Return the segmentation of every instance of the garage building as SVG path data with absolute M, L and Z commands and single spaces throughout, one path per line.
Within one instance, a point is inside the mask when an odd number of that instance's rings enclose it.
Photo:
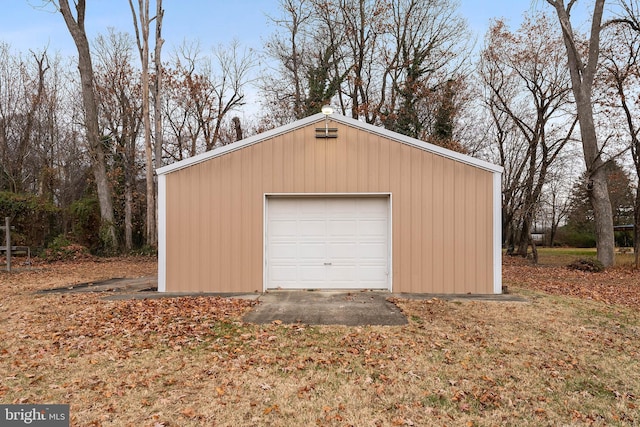
M 373 289 L 401 293 L 489 294 L 501 292 L 501 167 L 340 115 L 325 116 L 321 113 L 273 130 L 158 169 L 159 272 L 157 289 L 161 292 L 262 292 L 274 289 Z

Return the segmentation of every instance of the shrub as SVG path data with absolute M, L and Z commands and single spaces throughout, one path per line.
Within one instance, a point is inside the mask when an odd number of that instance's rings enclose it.
M 74 240 L 83 246 L 87 247 L 94 253 L 100 251 L 102 247 L 100 236 L 100 209 L 97 197 L 93 196 L 87 196 L 72 203 L 69 208 L 69 212 L 72 220 L 72 229 Z
M 65 235 L 59 235 L 50 243 L 48 247 L 43 253 L 43 258 L 47 261 L 51 262 L 58 261 L 74 260 L 91 258 L 89 250 L 84 246 L 72 243 Z
M 0 192 L 0 218 L 4 226 L 4 217 L 10 217 L 11 225 L 16 228 L 12 233 L 12 240 L 15 245 L 25 245 L 35 248 L 39 248 L 43 247 L 50 237 L 56 233 L 56 216 L 60 214 L 60 209 L 55 206 L 49 201 L 32 194 L 19 194 L 8 192 Z
M 592 258 L 582 258 L 584 259 L 579 259 L 572 262 L 567 266 L 569 269 L 582 271 L 589 272 L 600 272 L 604 271 L 605 267 L 599 260 Z

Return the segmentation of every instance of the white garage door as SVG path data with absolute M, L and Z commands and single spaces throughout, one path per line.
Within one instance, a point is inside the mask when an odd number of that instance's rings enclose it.
M 336 197 L 330 198 L 310 197 L 288 198 L 268 197 L 267 202 L 266 237 L 267 289 L 389 289 L 389 197 L 364 197 L 356 198 Z

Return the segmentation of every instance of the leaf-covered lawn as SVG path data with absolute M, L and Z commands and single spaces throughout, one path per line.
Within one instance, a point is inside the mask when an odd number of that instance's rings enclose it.
M 640 273 L 628 265 L 613 268 L 600 273 L 593 273 L 571 270 L 561 266 L 547 265 L 533 266 L 521 258 L 505 258 L 503 265 L 503 282 L 506 286 L 541 291 L 549 294 L 570 296 L 617 305 L 621 305 L 640 310 Z
M 409 318 L 409 325 L 394 327 L 349 327 L 243 323 L 242 316 L 254 302 L 205 297 L 108 301 L 95 294 L 34 294 L 35 290 L 117 276 L 153 275 L 156 263 L 145 258 L 39 266 L 38 270 L 9 275 L 0 273 L 0 403 L 70 403 L 73 425 L 132 426 L 208 426 L 271 425 L 373 426 L 588 425 L 637 425 L 640 421 L 640 315 L 631 298 L 616 299 L 604 290 L 613 283 L 626 286 L 624 293 L 637 290 L 638 274 L 627 270 L 595 275 L 518 264 L 505 266 L 505 280 L 511 291 L 525 295 L 530 303 L 395 300 Z M 563 283 L 570 296 L 562 296 Z

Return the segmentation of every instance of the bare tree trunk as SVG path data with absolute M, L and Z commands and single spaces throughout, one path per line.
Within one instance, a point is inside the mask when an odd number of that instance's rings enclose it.
M 537 248 L 535 243 L 531 237 L 529 237 L 529 242 L 532 248 L 532 262 L 537 265 L 538 263 L 539 258 L 538 257 L 538 253 Z
M 636 269 L 640 268 L 640 234 L 639 230 L 640 222 L 640 177 L 637 183 L 636 195 L 634 209 L 634 228 L 633 232 L 634 246 L 634 258 L 635 262 L 634 265 Z
M 236 136 L 236 141 L 239 141 L 243 139 L 243 133 L 241 125 L 241 121 L 239 117 L 236 116 L 232 118 L 232 122 L 233 126 Z
M 85 120 L 89 151 L 91 159 L 93 172 L 96 183 L 101 215 L 101 237 L 106 248 L 116 251 L 118 247 L 118 243 L 115 225 L 113 202 L 107 175 L 104 149 L 100 139 L 98 121 L 97 103 L 94 90 L 94 84 L 93 69 L 89 46 L 84 25 L 86 4 L 84 0 L 74 0 L 78 19 L 74 19 L 68 0 L 60 0 L 59 4 L 61 13 L 73 39 L 78 51 L 78 64 L 81 81 Z
M 133 198 L 131 184 L 128 179 L 125 182 L 125 213 L 124 211 L 125 216 L 124 220 L 125 224 L 125 246 L 126 250 L 131 251 L 133 247 L 133 241 L 132 237 L 133 231 L 133 220 L 132 210 Z
M 566 8 L 563 0 L 546 0 L 555 8 L 562 30 L 568 58 L 568 65 L 572 79 L 573 91 L 576 101 L 584 156 L 588 178 L 589 199 L 593 207 L 596 231 L 596 243 L 598 260 L 606 267 L 614 265 L 614 243 L 613 218 L 606 177 L 606 173 L 598 144 L 593 115 L 592 98 L 592 90 L 599 54 L 600 33 L 605 0 L 596 0 L 593 13 L 588 55 L 584 64 L 570 21 L 570 7 L 574 4 L 572 0 Z
M 163 70 L 161 60 L 161 51 L 164 41 L 162 38 L 162 23 L 164 12 L 162 5 L 162 0 L 156 0 L 156 27 L 154 60 L 156 80 L 154 88 L 154 113 L 155 135 L 155 165 L 156 169 L 162 167 L 163 139 L 162 116 L 162 77 Z
M 151 125 L 149 91 L 149 29 L 150 25 L 149 10 L 149 0 L 138 0 L 139 16 L 140 24 L 138 25 L 136 10 L 133 4 L 133 0 L 129 0 L 135 27 L 136 40 L 141 60 L 142 84 L 142 100 L 145 146 L 145 159 L 146 171 L 145 175 L 146 183 L 146 241 L 148 246 L 155 246 L 157 242 L 156 225 L 155 191 L 153 153 L 151 138 Z

